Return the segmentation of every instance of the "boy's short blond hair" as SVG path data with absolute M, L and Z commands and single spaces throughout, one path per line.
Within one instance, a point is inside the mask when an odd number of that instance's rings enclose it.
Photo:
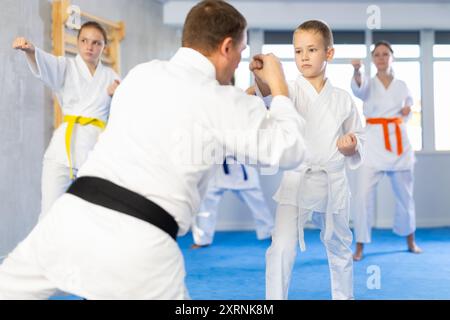
M 334 44 L 334 40 L 332 31 L 331 29 L 326 22 L 319 20 L 310 20 L 305 22 L 298 26 L 296 30 L 295 29 L 294 34 L 300 31 L 312 31 L 316 33 L 320 33 L 323 39 L 324 43 L 326 49 L 331 48 L 332 48 Z

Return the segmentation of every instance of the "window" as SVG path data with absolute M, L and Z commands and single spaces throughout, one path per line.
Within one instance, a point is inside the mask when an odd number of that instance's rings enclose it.
M 242 59 L 238 67 L 235 72 L 235 85 L 240 88 L 244 90 L 248 89 L 250 87 L 251 81 L 251 73 L 249 69 L 250 57 L 250 48 L 248 45 L 247 47 L 242 53 Z
M 334 45 L 335 50 L 335 54 L 334 59 L 346 58 L 359 59 L 363 59 L 367 56 L 366 47 L 365 45 L 359 44 L 338 44 Z
M 450 78 L 450 32 L 443 31 L 435 32 L 435 44 L 433 48 L 433 52 L 434 60 L 433 64 L 434 78 L 434 113 L 435 147 L 438 151 L 450 151 L 450 92 L 449 88 Z
M 262 51 L 263 54 L 273 53 L 275 55 L 281 60 L 286 79 L 289 81 L 295 80 L 299 73 L 297 67 L 295 63 L 295 53 L 293 45 L 289 43 L 289 44 L 267 44 L 263 46 Z
M 450 58 L 450 45 L 434 45 L 433 50 L 433 54 L 435 58 Z
M 414 101 L 414 105 L 412 107 L 412 117 L 408 124 L 408 135 L 413 148 L 416 151 L 422 149 L 422 112 L 421 89 L 421 80 L 420 61 L 396 61 L 393 65 L 394 72 L 396 77 L 406 82 L 408 87 L 411 92 Z
M 434 64 L 434 107 L 435 129 L 435 144 L 436 150 L 442 151 L 446 150 L 450 150 L 450 92 L 449 88 L 450 78 L 450 61 L 436 61 Z

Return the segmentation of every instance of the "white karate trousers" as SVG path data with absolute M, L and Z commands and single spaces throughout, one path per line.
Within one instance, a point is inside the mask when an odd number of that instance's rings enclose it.
M 274 219 L 268 207 L 261 189 L 256 188 L 237 190 L 231 190 L 223 188 L 217 188 L 213 187 L 208 190 L 202 203 L 200 210 L 195 219 L 192 228 L 194 243 L 198 245 L 208 245 L 212 244 L 215 232 L 219 206 L 220 201 L 226 191 L 231 191 L 243 202 L 249 207 L 254 218 L 257 237 L 260 241 L 271 237 L 274 224 Z
M 397 235 L 403 236 L 407 236 L 415 232 L 416 228 L 415 213 L 415 207 L 413 195 L 414 179 L 414 175 L 413 170 L 391 171 L 379 171 L 367 166 L 362 166 L 359 171 L 356 178 L 356 183 L 353 200 L 353 218 L 356 243 L 371 243 L 371 233 L 374 217 L 376 194 L 376 187 L 385 174 L 390 178 L 396 201 L 396 206 L 393 230 Z
M 50 210 L 52 206 L 56 201 L 60 197 L 64 194 L 73 182 L 70 178 L 70 171 L 69 167 L 52 160 L 44 159 L 42 172 L 41 187 L 41 210 L 40 219 L 42 219 Z M 75 177 L 78 170 L 74 168 L 73 170 Z
M 184 281 L 185 271 L 182 254 L 176 242 L 166 233 L 153 225 L 125 214 L 92 204 L 70 194 L 66 194 L 57 200 L 52 208 L 33 230 L 28 237 L 7 256 L 0 268 L 0 299 L 47 299 L 58 289 L 88 299 L 187 299 L 188 296 Z
M 272 243 L 266 254 L 266 300 L 284 300 L 288 298 L 288 292 L 293 268 L 299 244 L 299 233 L 298 228 L 300 215 L 299 210 L 296 206 L 288 205 L 278 205 L 275 221 L 275 227 L 272 238 Z M 334 222 L 334 227 L 333 234 L 330 240 L 324 241 L 325 227 L 325 213 L 314 212 L 312 216 L 312 221 L 315 226 L 321 229 L 320 238 L 326 249 L 331 279 L 332 300 L 343 300 L 354 299 L 353 288 L 353 263 L 351 247 L 352 241 L 352 235 L 349 225 L 348 209 L 345 213 L 333 214 Z

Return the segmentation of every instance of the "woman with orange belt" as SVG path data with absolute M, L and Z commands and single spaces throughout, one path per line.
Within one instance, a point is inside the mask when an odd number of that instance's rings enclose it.
M 412 97 L 406 83 L 394 77 L 392 68 L 393 52 L 391 45 L 386 41 L 377 42 L 371 56 L 377 69 L 376 77 L 363 79 L 360 70 L 361 64 L 359 60 L 351 61 L 354 68 L 354 74 L 351 87 L 355 96 L 364 101 L 363 109 L 367 124 L 366 129 L 366 154 L 365 161 L 358 175 L 356 191 L 354 197 L 354 224 L 357 247 L 354 256 L 355 261 L 362 260 L 364 243 L 371 243 L 371 230 L 375 205 L 375 191 L 378 183 L 384 175 L 388 175 L 391 181 L 396 201 L 396 209 L 393 230 L 398 235 L 407 237 L 408 251 L 419 254 L 422 250 L 416 245 L 414 235 L 416 227 L 415 216 L 415 208 L 413 196 L 413 189 L 414 179 L 413 170 L 415 159 L 413 150 L 408 138 L 406 124 L 411 115 Z

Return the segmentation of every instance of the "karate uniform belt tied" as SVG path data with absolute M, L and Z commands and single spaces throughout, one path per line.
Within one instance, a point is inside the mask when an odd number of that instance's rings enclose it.
M 401 124 L 403 123 L 403 119 L 398 117 L 394 117 L 396 118 L 371 118 L 367 119 L 367 124 L 376 125 L 374 124 L 379 124 L 383 126 L 384 137 L 385 141 L 385 146 L 388 151 L 392 152 L 392 149 L 390 141 L 388 125 L 391 123 L 395 124 L 395 128 L 397 143 L 397 153 L 399 156 L 403 153 L 402 136 L 400 125 Z
M 94 118 L 89 118 L 81 116 L 67 115 L 63 117 L 63 122 L 68 124 L 67 125 L 65 139 L 66 152 L 68 159 L 70 171 L 70 177 L 72 180 L 74 179 L 73 168 L 71 153 L 71 146 L 73 131 L 75 124 L 79 124 L 83 126 L 92 125 L 97 127 L 103 130 L 106 128 L 106 124 L 104 121 Z
M 223 169 L 225 174 L 228 175 L 230 174 L 229 167 L 228 162 L 227 164 L 227 159 L 225 159 L 223 165 Z M 248 181 L 248 175 L 244 165 L 240 164 L 243 172 L 243 175 L 244 181 Z M 237 163 L 237 159 L 233 157 L 231 158 L 234 159 Z
M 339 173 L 345 169 L 345 161 L 335 161 L 329 163 L 325 165 L 318 165 L 302 164 L 299 169 L 300 171 L 300 182 L 304 181 L 305 177 L 308 173 L 321 172 L 326 173 L 327 177 L 328 190 L 327 201 L 325 216 L 325 229 L 324 240 L 326 241 L 331 240 L 333 234 L 334 224 L 333 214 L 334 214 L 332 205 L 333 201 L 332 187 L 332 183 L 330 177 L 330 173 Z M 299 242 L 300 247 L 301 251 L 305 251 L 306 249 L 304 238 L 304 225 L 305 221 L 301 215 L 298 220 Z M 302 193 L 302 188 L 299 188 L 299 193 Z M 299 203 L 299 210 L 302 209 Z M 299 194 L 299 198 L 302 196 Z
M 175 219 L 166 211 L 154 202 L 139 194 L 130 190 L 115 184 L 110 181 L 96 177 L 83 176 L 77 179 L 69 188 L 67 193 L 78 197 L 86 201 L 133 217 L 149 223 L 167 233 L 175 242 L 176 240 L 179 228 Z

